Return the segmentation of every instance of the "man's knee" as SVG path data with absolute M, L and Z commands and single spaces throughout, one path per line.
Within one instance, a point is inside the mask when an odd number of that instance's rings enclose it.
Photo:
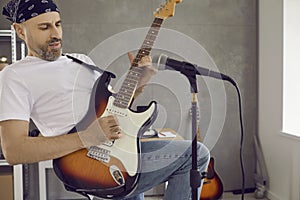
M 199 164 L 202 165 L 206 163 L 208 164 L 208 163 L 210 159 L 210 152 L 208 148 L 202 143 L 198 142 L 197 147 L 198 148 L 197 151 L 197 155 Z

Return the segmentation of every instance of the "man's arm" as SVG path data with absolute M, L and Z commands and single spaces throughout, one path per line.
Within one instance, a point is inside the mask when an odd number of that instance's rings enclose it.
M 28 134 L 29 123 L 27 121 L 17 120 L 9 120 L 0 122 L 0 130 L 1 144 L 4 155 L 7 162 L 11 164 L 30 163 L 57 158 L 68 154 L 80 149 L 85 148 L 78 134 L 68 134 L 59 136 L 51 137 L 45 137 L 41 136 L 37 137 L 29 137 Z
M 0 122 L 0 133 L 2 149 L 6 160 L 9 164 L 31 163 L 58 158 L 83 148 L 87 148 L 91 146 L 99 145 L 109 140 L 119 139 L 122 135 L 118 122 L 112 114 L 111 116 L 101 117 L 96 120 L 85 130 L 80 132 L 69 134 L 59 135 L 61 136 L 45 137 L 41 136 L 35 137 L 29 137 L 28 134 L 29 123 L 27 121 L 17 120 L 8 120 Z

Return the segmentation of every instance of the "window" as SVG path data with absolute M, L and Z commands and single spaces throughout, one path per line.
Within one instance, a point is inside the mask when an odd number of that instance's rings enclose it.
M 300 16 L 299 10 L 300 10 L 300 0 L 284 0 L 284 36 L 283 40 L 284 42 L 283 77 L 283 132 L 285 133 L 294 135 L 300 137 L 300 24 L 299 20 Z

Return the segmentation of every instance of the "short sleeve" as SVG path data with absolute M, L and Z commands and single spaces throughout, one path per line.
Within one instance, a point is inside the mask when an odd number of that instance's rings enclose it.
M 12 119 L 24 120 L 29 121 L 31 111 L 32 103 L 30 96 L 30 93 L 26 85 L 21 76 L 20 76 L 13 70 L 8 67 L 1 72 L 0 73 L 0 121 Z

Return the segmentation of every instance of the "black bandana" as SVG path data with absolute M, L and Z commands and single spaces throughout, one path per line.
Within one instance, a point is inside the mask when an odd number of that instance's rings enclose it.
M 11 0 L 7 5 L 3 7 L 3 9 L 2 14 L 6 16 L 10 21 L 18 23 L 21 23 L 27 20 L 44 13 L 51 12 L 59 12 L 59 11 L 55 3 L 51 0 Z

